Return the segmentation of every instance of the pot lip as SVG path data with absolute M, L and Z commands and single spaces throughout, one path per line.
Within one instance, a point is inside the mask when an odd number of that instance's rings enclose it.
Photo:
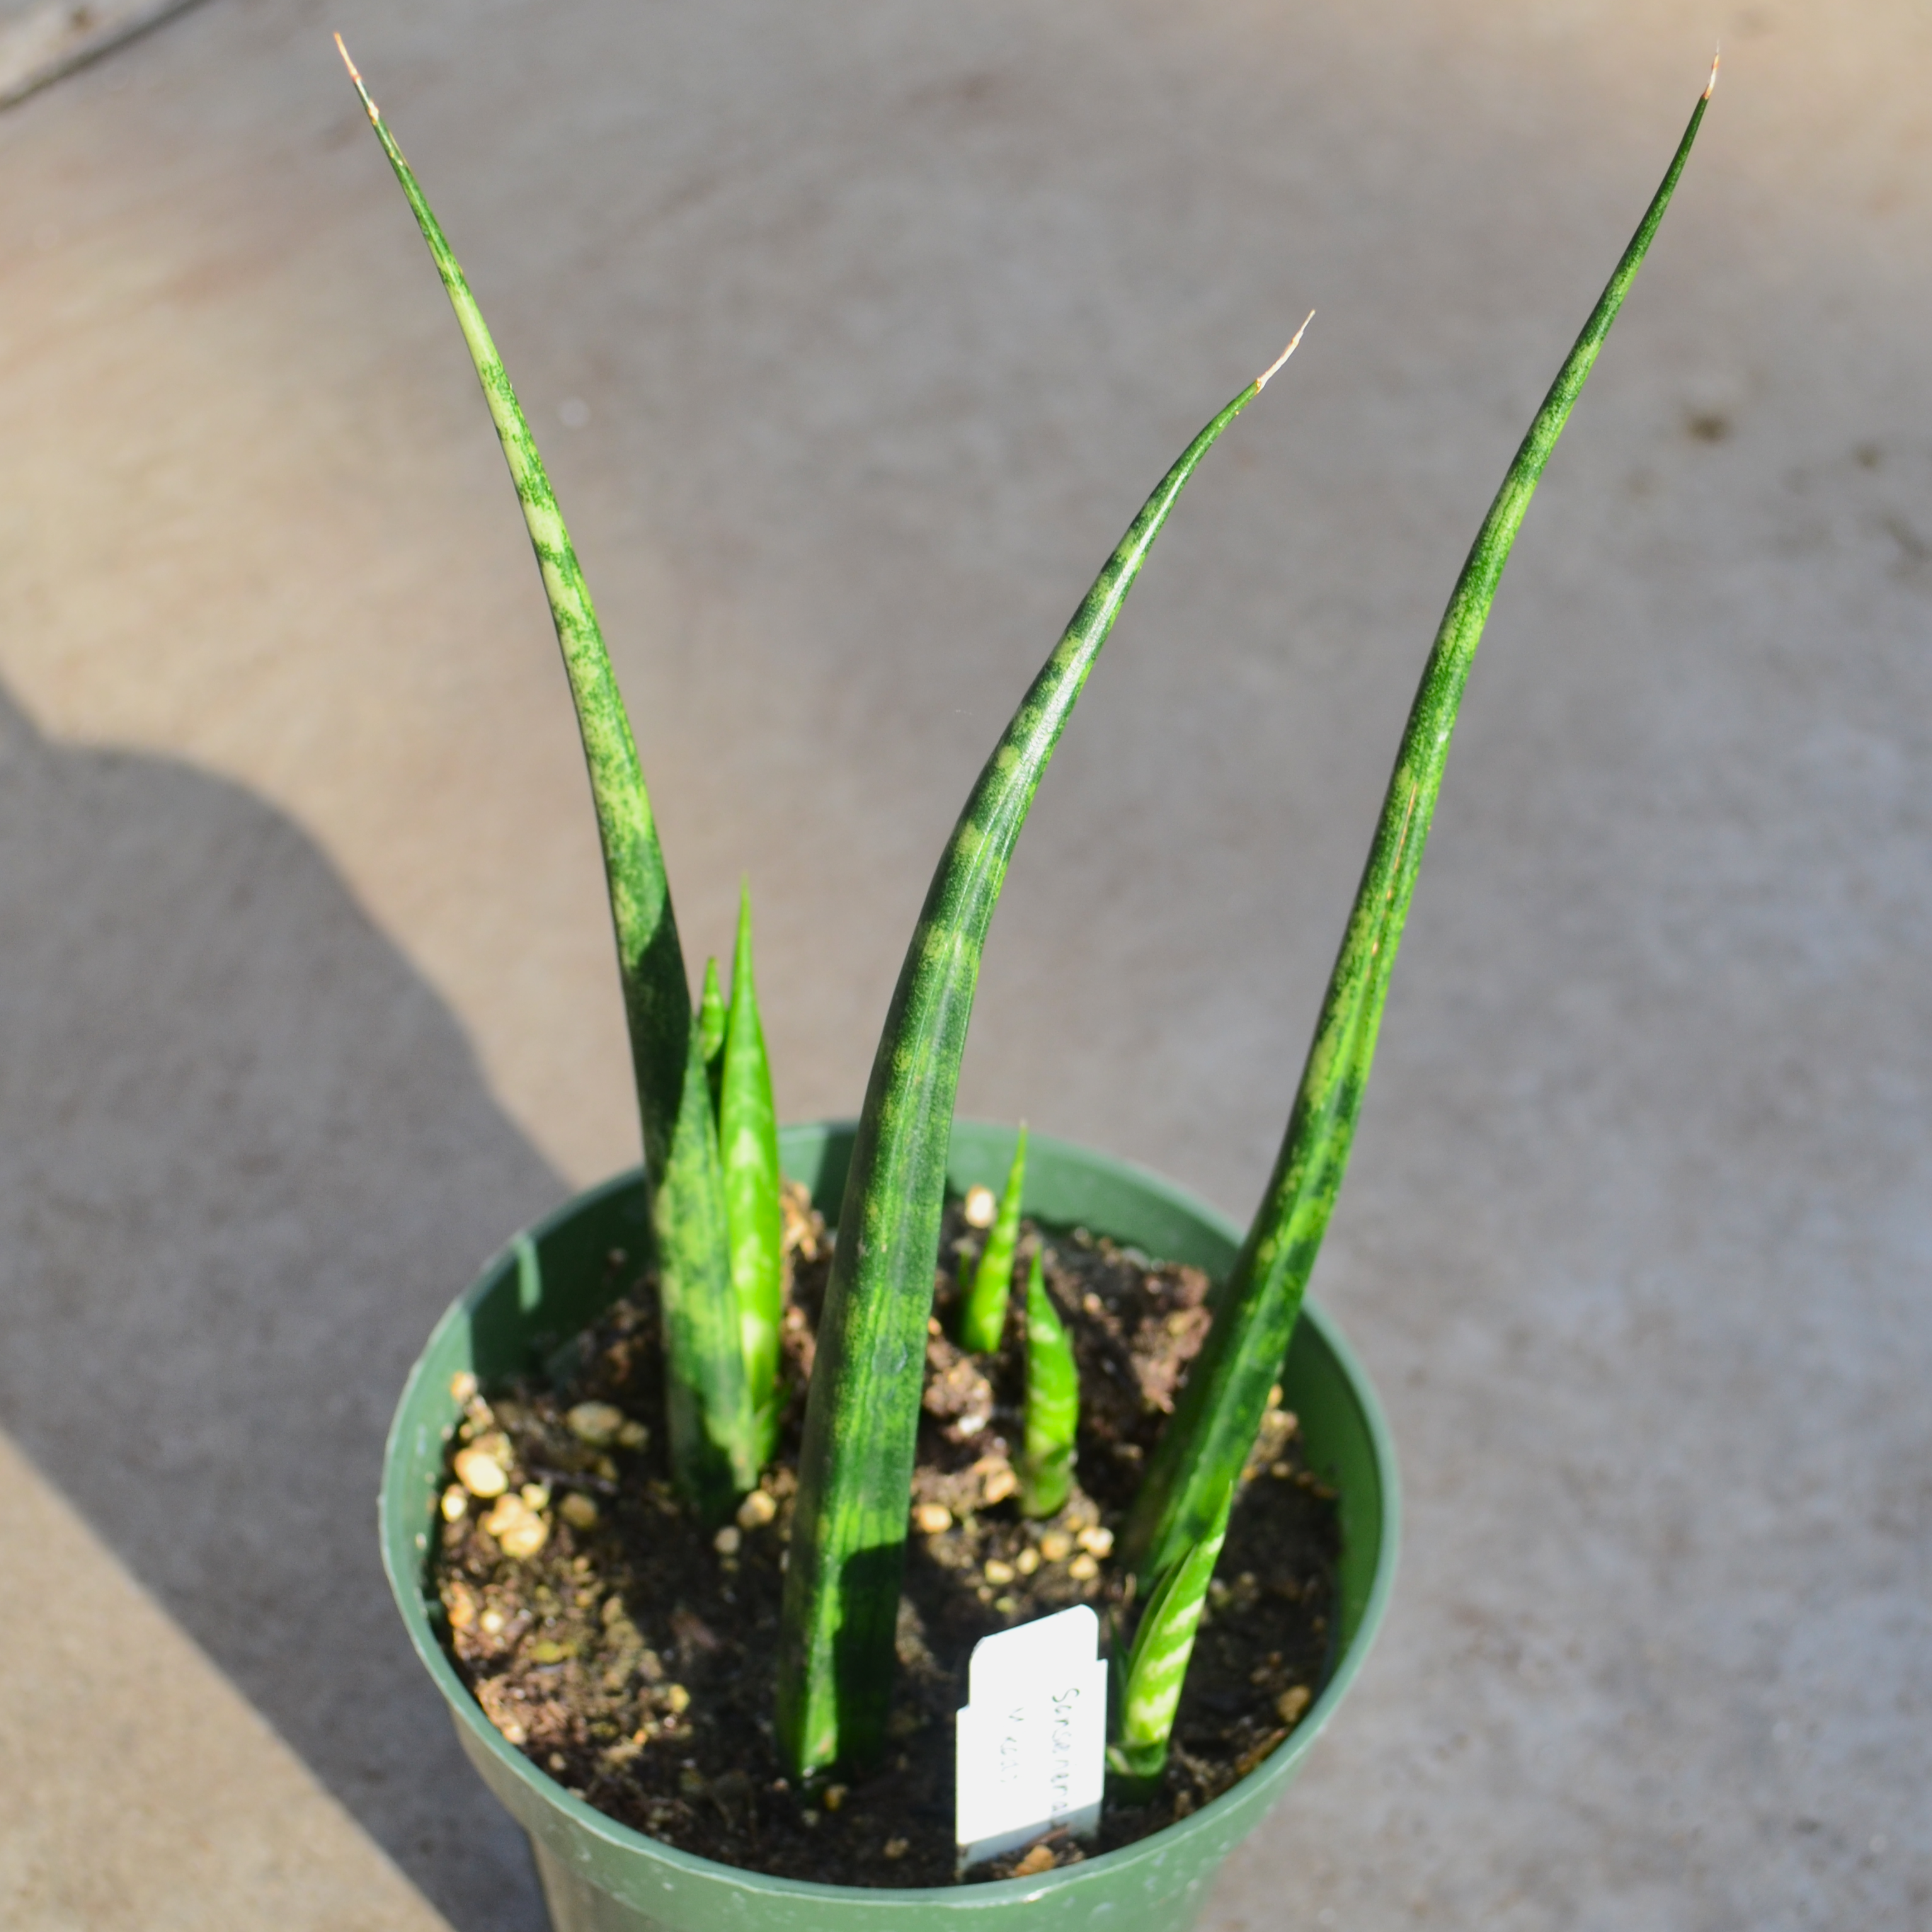
M 1027 1902 L 1053 1890 L 1119 1871 L 1131 1863 L 1162 1857 L 1178 1835 L 1199 1831 L 1240 1810 L 1264 1810 L 1300 1766 L 1366 1661 L 1392 1595 L 1400 1535 L 1401 1502 L 1392 1432 L 1372 1382 L 1334 1318 L 1312 1294 L 1305 1299 L 1299 1318 L 1311 1323 L 1336 1360 L 1371 1443 L 1381 1497 L 1381 1528 L 1371 1585 L 1353 1640 L 1309 1712 L 1265 1762 L 1197 1811 L 1133 1843 L 1035 1876 L 986 1881 L 974 1885 L 899 1888 L 856 1886 L 783 1877 L 722 1864 L 671 1846 L 610 1817 L 551 1778 L 499 1732 L 455 1670 L 429 1622 L 420 1576 L 422 1550 L 411 1530 L 392 1536 L 388 1479 L 436 1345 L 494 1283 L 518 1252 L 595 1204 L 638 1186 L 643 1168 L 634 1166 L 573 1195 L 505 1242 L 438 1320 L 406 1377 L 386 1440 L 377 1515 L 383 1567 L 413 1648 L 469 1738 L 543 1804 L 617 1849 L 662 1862 L 693 1880 L 728 1882 L 749 1891 L 826 1900 L 996 1904 Z M 1197 1219 L 1237 1247 L 1242 1233 L 1222 1211 L 1165 1177 L 1135 1162 L 1059 1137 L 1034 1132 L 1030 1144 L 1103 1165 Z M 780 1132 L 836 1138 L 856 1128 L 850 1118 L 793 1123 Z M 1010 1125 L 961 1119 L 955 1125 L 1010 1134 Z

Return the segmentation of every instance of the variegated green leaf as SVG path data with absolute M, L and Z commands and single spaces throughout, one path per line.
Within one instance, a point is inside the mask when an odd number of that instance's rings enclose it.
M 748 1388 L 755 1418 L 757 1458 L 762 1465 L 776 1449 L 778 1415 L 777 1376 L 782 1312 L 782 1217 L 776 1108 L 755 991 L 748 886 L 742 889 L 735 948 L 728 1028 L 723 1053 L 718 1133 L 729 1227 L 731 1271 L 740 1324 Z
M 1392 970 L 1443 776 L 1459 704 L 1508 556 L 1540 476 L 1655 234 L 1688 159 L 1710 96 L 1699 100 L 1664 180 L 1510 466 L 1449 600 L 1414 699 L 1366 864 L 1269 1184 L 1230 1276 L 1214 1299 L 1214 1324 L 1156 1450 L 1128 1524 L 1123 1552 L 1143 1581 L 1160 1574 L 1203 1534 L 1216 1500 L 1247 1458 L 1272 1384 L 1279 1378 L 1304 1291 L 1342 1179 Z
M 699 1050 L 705 1065 L 714 1110 L 720 1107 L 728 1016 L 715 956 L 707 956 L 698 1010 Z
M 635 746 L 590 595 L 533 437 L 464 275 L 418 183 L 344 49 L 344 61 L 420 227 L 467 345 L 512 477 L 542 575 L 578 720 L 598 820 L 638 1096 L 650 1214 L 664 1296 L 671 1455 L 681 1487 L 702 1508 L 715 1512 L 756 1480 L 736 1313 L 731 1287 L 712 1106 L 662 853 Z
M 741 1324 L 731 1271 L 728 1216 L 717 1136 L 697 1016 L 687 1025 L 688 1056 L 678 1118 L 652 1205 L 664 1340 L 668 1431 L 673 1469 L 681 1490 L 700 1513 L 714 1520 L 728 1513 L 735 1498 L 756 1486 L 760 1466 L 754 1415 L 746 1372 Z
M 1232 1492 L 1224 1490 L 1208 1533 L 1182 1552 L 1150 1594 L 1137 1629 L 1118 1700 L 1117 1739 L 1108 1754 L 1110 1767 L 1134 1797 L 1156 1783 L 1166 1766 L 1172 1727 L 1214 1569 L 1226 1537 Z
M 1036 1247 L 1030 1262 L 1026 1308 L 1026 1402 L 1023 1452 L 1019 1468 L 1021 1513 L 1030 1517 L 1051 1516 L 1064 1507 L 1070 1490 L 1080 1406 L 1078 1367 L 1070 1340 L 1046 1287 L 1041 1254 Z
M 880 1749 L 894 1666 L 894 1636 L 955 1092 L 983 944 L 1014 847 L 1046 765 L 1123 601 L 1175 501 L 1207 451 L 1284 361 L 1287 353 L 1213 418 L 1173 466 L 1132 524 L 1028 693 L 976 782 L 936 872 L 896 988 L 855 1137 L 808 1400 L 780 1635 L 778 1726 L 781 1750 L 795 1774 L 810 1775 L 838 1761 L 862 1765 Z
M 1021 1123 L 1005 1188 L 969 1289 L 960 1324 L 960 1346 L 974 1353 L 992 1353 L 1000 1347 L 1006 1324 L 1024 1178 L 1027 1138 L 1026 1124 Z

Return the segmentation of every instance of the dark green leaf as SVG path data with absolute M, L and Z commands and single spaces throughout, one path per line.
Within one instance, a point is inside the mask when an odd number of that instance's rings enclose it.
M 344 50 L 344 62 L 418 224 L 469 349 L 512 478 L 541 572 L 578 717 L 599 830 L 638 1092 L 651 1218 L 667 1316 L 666 1370 L 674 1462 L 681 1486 L 703 1508 L 714 1511 L 755 1479 L 736 1312 L 732 1303 L 712 1109 L 662 856 L 635 745 L 586 586 L 532 436 L 466 280 L 417 181 Z
M 778 1728 L 782 1751 L 795 1774 L 812 1774 L 838 1761 L 862 1766 L 880 1749 L 894 1669 L 894 1636 L 955 1092 L 983 944 L 1010 857 L 1041 776 L 1132 581 L 1190 476 L 1220 434 L 1259 392 L 1265 376 L 1243 390 L 1195 439 L 1136 517 L 1030 689 L 976 782 L 938 868 L 900 974 L 874 1062 L 853 1149 L 809 1394 L 780 1636 Z
M 1709 95 L 1699 101 L 1664 181 L 1516 454 L 1473 545 L 1442 619 L 1407 723 L 1363 878 L 1334 967 L 1274 1172 L 1230 1277 L 1214 1300 L 1214 1324 L 1156 1450 L 1128 1524 L 1122 1552 L 1145 1584 L 1204 1534 L 1216 1499 L 1242 1467 L 1254 1440 L 1270 1388 L 1280 1376 L 1304 1290 L 1342 1180 L 1393 968 L 1443 776 L 1459 703 L 1509 553 L 1539 478 L 1655 233 L 1692 148 Z

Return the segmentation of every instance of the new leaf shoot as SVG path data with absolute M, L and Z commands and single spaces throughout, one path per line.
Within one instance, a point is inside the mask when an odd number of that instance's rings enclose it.
M 748 886 L 742 889 L 734 953 L 728 1022 L 723 1051 L 719 1138 L 729 1232 L 731 1273 L 740 1322 L 748 1390 L 755 1417 L 756 1457 L 760 1467 L 776 1450 L 778 1418 L 778 1378 L 782 1314 L 782 1214 L 776 1107 L 755 991 Z
M 1025 1169 L 1028 1128 L 1022 1122 L 1004 1192 L 976 1268 L 961 1318 L 960 1345 L 970 1352 L 990 1354 L 1000 1348 L 1008 1318 L 1012 1276 L 1018 1234 Z
M 1046 1288 L 1040 1252 L 1035 1247 L 1029 1268 L 1026 1308 L 1026 1401 L 1023 1450 L 1019 1471 L 1019 1508 L 1024 1516 L 1036 1518 L 1053 1516 L 1064 1506 L 1070 1490 L 1079 1413 L 1079 1375 L 1072 1344 Z
M 716 956 L 707 957 L 698 1011 L 699 1052 L 704 1060 L 714 1109 L 720 1108 L 728 1012 L 721 987 Z
M 1166 1766 L 1173 1724 L 1215 1566 L 1226 1538 L 1232 1490 L 1224 1491 L 1208 1533 L 1184 1550 L 1156 1585 L 1142 1612 L 1126 1668 L 1118 1702 L 1118 1739 L 1108 1752 L 1109 1764 L 1130 1799 L 1150 1795 Z

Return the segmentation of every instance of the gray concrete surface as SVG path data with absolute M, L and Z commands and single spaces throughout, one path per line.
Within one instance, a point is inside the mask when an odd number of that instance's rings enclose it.
M 0 1771 L 0 1912 L 10 1932 L 447 1932 L 447 1924 L 237 1690 L 210 1663 L 27 1460 L 0 1436 L 0 1546 L 6 1550 L 13 1640 L 0 1653 L 0 1700 L 8 1748 Z
M 0 108 L 14 104 L 172 17 L 196 0 L 0 0 Z
M 1354 1169 L 1317 1282 L 1382 1379 L 1407 1462 L 1409 1538 L 1382 1647 L 1293 1800 L 1222 1885 L 1212 1928 L 1918 1928 L 1932 1918 L 1932 26 L 1907 0 L 1828 10 L 1555 0 L 1190 7 L 214 1 L 0 118 L 0 1425 L 196 1654 L 358 1823 L 374 1902 L 397 1867 L 462 1932 L 539 1922 L 514 1835 L 473 1787 L 382 1598 L 371 1546 L 380 1430 L 435 1308 L 515 1222 L 632 1156 L 596 854 L 554 648 L 493 440 L 412 227 L 333 64 L 340 26 L 436 199 L 544 436 L 632 702 L 688 942 L 718 946 L 742 868 L 784 1106 L 852 1107 L 928 871 L 968 782 L 1084 583 L 1185 436 L 1319 308 L 1301 356 L 1195 485 L 1132 603 L 1042 791 L 988 955 L 962 1103 L 1100 1144 L 1245 1213 L 1276 1135 L 1412 681 L 1452 577 L 1508 454 L 1653 185 L 1714 40 L 1726 76 L 1661 241 L 1533 510 L 1478 664 L 1384 1035 Z M 89 1856 L 86 1807 L 122 1736 L 68 1703 L 8 1702 L 7 1760 L 39 1774 L 8 1790 L 43 1862 Z M 13 1624 L 86 1586 L 72 1540 L 8 1516 Z M 192 1862 L 125 1881 L 151 1923 L 196 1923 Z M 158 1793 L 185 1839 L 249 1782 Z

